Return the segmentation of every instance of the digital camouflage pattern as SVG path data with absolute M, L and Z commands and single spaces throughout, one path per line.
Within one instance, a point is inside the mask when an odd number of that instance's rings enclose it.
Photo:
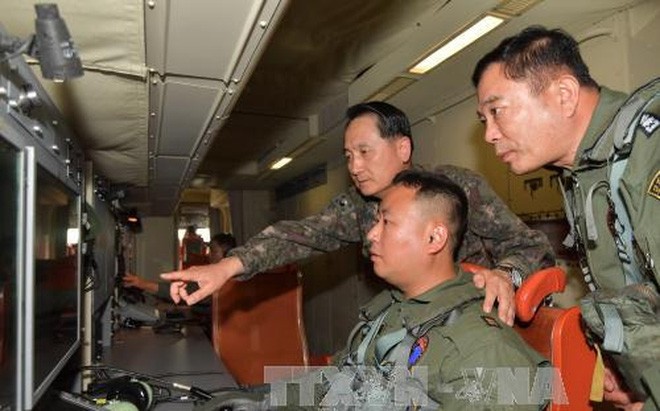
M 281 221 L 268 227 L 248 241 L 244 246 L 233 249 L 229 254 L 238 257 L 246 269 L 245 274 L 239 278 L 246 279 L 257 273 L 285 264 L 323 253 L 330 252 L 352 243 L 363 243 L 363 253 L 368 254 L 367 233 L 376 221 L 378 199 L 361 197 L 355 186 L 335 197 L 321 213 L 296 221 Z M 458 259 L 489 267 L 499 264 L 517 267 L 525 276 L 543 267 L 554 265 L 554 254 L 547 238 L 543 233 L 530 229 L 513 213 L 495 193 L 483 177 L 472 171 L 454 166 L 444 165 L 433 169 L 436 173 L 446 175 L 466 191 L 470 207 L 467 232 Z
M 590 294 L 581 301 L 581 309 L 584 320 L 588 325 L 590 330 L 588 334 L 592 340 L 601 344 L 604 339 L 606 327 L 602 320 L 605 314 L 603 307 L 610 307 L 618 312 L 621 319 L 623 332 L 620 352 L 614 352 L 608 351 L 608 355 L 614 360 L 626 384 L 637 393 L 645 393 L 645 385 L 660 390 L 660 380 L 651 380 L 652 376 L 651 371 L 652 367 L 657 366 L 660 355 L 660 326 L 658 326 L 658 313 L 660 309 L 660 298 L 648 285 L 636 284 L 617 290 L 598 290 Z M 655 392 L 656 397 L 660 392 Z

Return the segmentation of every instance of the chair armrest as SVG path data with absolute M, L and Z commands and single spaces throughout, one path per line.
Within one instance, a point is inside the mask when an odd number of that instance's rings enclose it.
M 556 267 L 550 267 L 538 271 L 532 274 L 525 279 L 515 294 L 516 313 L 516 317 L 523 322 L 527 322 L 531 320 L 539 307 L 543 302 L 546 297 L 553 293 L 564 291 L 566 283 L 566 275 L 562 268 Z M 460 265 L 463 270 L 470 273 L 475 273 L 486 268 L 479 265 L 463 261 Z
M 564 291 L 566 283 L 566 274 L 560 267 L 550 267 L 536 272 L 527 277 L 516 292 L 515 298 L 516 308 L 516 317 L 523 322 L 527 322 L 531 320 L 539 307 L 543 302 L 546 297 L 553 293 Z
M 474 274 L 475 273 L 482 270 L 486 269 L 487 268 L 477 264 L 466 262 L 461 262 L 460 265 L 462 269 L 466 272 Z
M 332 355 L 310 355 L 309 358 L 309 365 L 312 366 L 327 366 L 332 365 Z

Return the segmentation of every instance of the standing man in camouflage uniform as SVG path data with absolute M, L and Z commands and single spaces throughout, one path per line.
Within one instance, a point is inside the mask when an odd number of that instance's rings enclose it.
M 282 221 L 268 227 L 241 247 L 234 249 L 229 257 L 217 264 L 161 275 L 165 279 L 172 280 L 171 295 L 175 302 L 183 301 L 192 305 L 221 287 L 227 279 L 243 274 L 240 278 L 247 279 L 252 274 L 318 254 L 333 251 L 351 243 L 363 242 L 366 250 L 365 234 L 374 224 L 376 211 L 380 198 L 398 172 L 412 167 L 411 159 L 413 147 L 409 121 L 401 110 L 385 102 L 371 102 L 355 105 L 347 110 L 348 121 L 344 136 L 344 150 L 354 187 L 339 195 L 320 213 L 298 221 Z M 512 325 L 515 312 L 513 301 L 513 284 L 518 283 L 529 273 L 554 263 L 554 254 L 545 235 L 530 229 L 507 208 L 482 177 L 468 170 L 452 166 L 440 166 L 434 171 L 450 178 L 464 189 L 470 203 L 469 226 L 465 241 L 459 252 L 459 259 L 495 269 L 488 269 L 474 275 L 475 284 L 487 290 L 483 309 L 489 313 L 497 298 L 499 314 L 504 322 Z M 196 281 L 201 289 L 190 295 L 186 294 L 184 282 Z
M 477 89 L 479 117 L 486 126 L 485 139 L 495 147 L 496 154 L 518 175 L 550 165 L 562 169 L 566 213 L 572 228 L 567 241 L 575 246 L 582 258 L 581 265 L 587 283 L 594 292 L 582 301 L 582 312 L 595 340 L 615 360 L 628 388 L 622 386 L 610 368 L 594 371 L 604 373 L 604 398 L 623 408 L 639 409 L 642 405 L 636 401 L 648 398 L 645 409 L 657 409 L 660 398 L 660 330 L 658 294 L 660 253 L 660 150 L 659 146 L 660 104 L 658 100 L 660 81 L 656 79 L 630 96 L 601 87 L 592 78 L 580 55 L 577 42 L 565 32 L 534 26 L 506 39 L 477 63 L 472 80 Z

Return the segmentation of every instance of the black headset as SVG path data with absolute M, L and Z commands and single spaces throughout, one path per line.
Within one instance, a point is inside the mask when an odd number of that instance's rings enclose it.
M 146 411 L 150 410 L 153 404 L 153 390 L 151 386 L 145 382 L 130 376 L 124 376 L 112 379 L 97 386 L 95 390 L 98 393 L 105 393 L 107 403 L 103 408 L 112 411 Z

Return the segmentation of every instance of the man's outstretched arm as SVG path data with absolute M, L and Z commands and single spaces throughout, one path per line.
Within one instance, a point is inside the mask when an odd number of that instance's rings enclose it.
M 244 272 L 243 265 L 239 259 L 235 257 L 227 257 L 214 264 L 191 267 L 185 270 L 172 272 L 161 274 L 161 278 L 171 281 L 170 290 L 170 295 L 173 301 L 177 304 L 183 300 L 187 305 L 192 305 L 211 295 L 215 291 L 219 289 L 231 278 Z M 188 282 L 195 282 L 200 288 L 191 294 L 188 293 L 186 286 Z
M 297 221 L 280 221 L 268 227 L 246 242 L 244 246 L 235 248 L 229 252 L 230 256 L 217 263 L 204 266 L 193 266 L 187 270 L 161 274 L 162 279 L 173 281 L 170 287 L 170 295 L 177 304 L 182 300 L 191 305 L 200 301 L 222 287 L 229 278 L 240 276 L 241 281 L 247 279 L 253 274 L 319 254 L 336 250 L 347 244 L 361 241 L 360 230 L 357 220 L 357 198 L 346 193 L 338 196 L 320 213 Z M 185 283 L 190 281 L 198 283 L 199 289 L 191 294 L 186 291 Z

